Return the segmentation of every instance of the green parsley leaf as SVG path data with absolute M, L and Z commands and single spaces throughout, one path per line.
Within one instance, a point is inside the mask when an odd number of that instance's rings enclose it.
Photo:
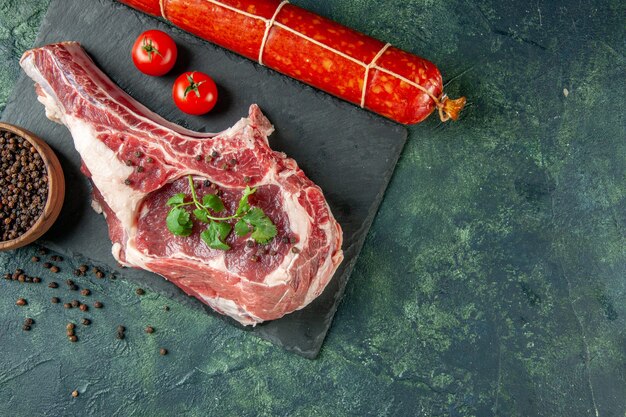
M 265 244 L 277 235 L 277 228 L 265 214 L 261 208 L 249 206 L 249 196 L 256 192 L 256 188 L 246 187 L 242 194 L 235 214 L 219 218 L 210 212 L 218 213 L 225 210 L 224 202 L 217 195 L 209 194 L 203 196 L 202 202 L 198 201 L 192 177 L 189 178 L 193 202 L 185 202 L 187 195 L 180 193 L 171 197 L 166 204 L 172 208 L 166 217 L 166 224 L 169 231 L 178 236 L 188 236 L 192 233 L 193 225 L 191 214 L 183 207 L 189 205 L 195 205 L 195 209 L 192 211 L 194 218 L 209 225 L 200 235 L 202 240 L 211 248 L 229 251 L 230 247 L 225 241 L 233 228 L 227 221 L 236 218 L 235 232 L 238 236 L 243 237 L 251 233 L 251 237 L 258 243 Z
M 229 250 L 231 247 L 224 242 L 227 237 L 231 231 L 232 227 L 228 223 L 224 222 L 211 221 L 207 229 L 201 233 L 201 237 L 204 242 L 210 247 L 214 249 Z
M 254 223 L 259 222 L 264 217 L 266 217 L 262 209 L 258 208 L 259 207 L 255 207 L 251 209 L 241 218 L 244 220 L 249 224 L 253 225 L 254 227 Z
M 250 236 L 257 242 L 263 244 L 267 243 L 276 236 L 277 232 L 277 228 L 271 221 L 269 218 L 265 217 L 264 221 L 259 223 L 254 226 L 254 231 Z
M 253 231 L 251 237 L 258 243 L 264 244 L 267 243 L 277 235 L 277 228 L 265 214 L 262 209 L 255 207 L 247 212 L 243 217 L 243 220 L 253 227 Z
M 239 220 L 235 225 L 235 229 L 234 227 L 235 232 L 238 236 L 243 237 L 250 233 L 250 229 L 248 225 L 244 220 Z
M 202 205 L 206 208 L 210 209 L 217 213 L 224 211 L 225 207 L 221 199 L 217 195 L 213 194 L 208 194 L 203 196 L 202 201 Z
M 193 224 L 190 218 L 190 214 L 186 210 L 182 208 L 174 207 L 168 214 L 166 220 L 166 224 L 169 231 L 175 235 L 180 236 L 188 236 L 192 233 Z
M 248 202 L 248 197 L 256 192 L 256 188 L 252 188 L 252 189 L 248 186 L 247 186 L 244 191 L 235 214 L 237 216 L 235 217 L 240 217 L 244 214 L 250 210 L 250 206 Z
M 205 223 L 209 223 L 209 220 L 207 211 L 203 209 L 194 209 L 193 212 L 194 216 L 199 220 Z
M 169 199 L 166 204 L 169 206 L 177 206 L 175 205 L 183 204 L 186 196 L 184 193 L 178 193 L 180 194 L 176 194 Z

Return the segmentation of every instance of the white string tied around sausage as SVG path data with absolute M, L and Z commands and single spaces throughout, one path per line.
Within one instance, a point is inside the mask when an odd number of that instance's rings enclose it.
M 364 78 L 361 98 L 360 107 L 364 108 L 366 96 L 367 86 L 369 75 L 370 69 L 374 67 L 377 61 L 391 45 L 390 43 L 386 43 L 381 49 L 367 66 L 366 66 Z
M 447 99 L 447 95 L 443 92 L 440 97 L 437 97 L 424 87 L 417 83 L 391 71 L 377 65 L 376 63 L 392 45 L 388 43 L 383 46 L 369 64 L 358 60 L 340 51 L 301 33 L 281 23 L 276 21 L 278 15 L 284 6 L 289 4 L 289 0 L 284 0 L 278 5 L 270 19 L 250 13 L 244 11 L 232 6 L 223 3 L 218 0 L 204 0 L 208 2 L 253 19 L 263 21 L 266 26 L 258 56 L 258 64 L 263 65 L 263 55 L 272 27 L 279 27 L 314 44 L 332 52 L 342 57 L 363 67 L 364 69 L 364 77 L 360 105 L 361 109 L 365 107 L 366 96 L 370 70 L 373 69 L 383 72 L 400 80 L 418 89 L 429 96 L 433 101 L 438 110 L 441 121 L 445 122 L 450 119 L 449 115 L 444 112 L 444 104 Z M 160 0 L 160 6 L 162 17 L 168 22 L 165 11 L 165 0 Z
M 289 0 L 284 0 L 279 4 L 274 13 L 270 21 L 266 21 L 266 27 L 263 38 L 261 46 L 259 51 L 258 62 L 260 65 L 264 65 L 262 60 L 263 54 L 268 37 L 271 29 L 275 23 L 276 18 L 282 7 L 289 3 Z

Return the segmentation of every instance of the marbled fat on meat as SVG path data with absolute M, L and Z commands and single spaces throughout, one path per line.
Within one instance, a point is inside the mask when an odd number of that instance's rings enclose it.
M 45 105 L 47 117 L 68 127 L 83 162 L 82 170 L 93 185 L 94 206 L 101 209 L 108 223 L 113 255 L 121 264 L 149 270 L 159 274 L 219 312 L 230 316 L 244 325 L 252 325 L 277 318 L 306 306 L 322 292 L 342 260 L 342 231 L 331 212 L 321 190 L 298 167 L 295 161 L 270 149 L 267 137 L 274 129 L 255 104 L 250 107 L 249 115 L 224 132 L 217 134 L 201 134 L 184 129 L 167 121 L 149 110 L 122 91 L 97 67 L 77 42 L 65 42 L 27 51 L 21 59 L 21 67 L 35 82 L 39 101 Z M 278 234 L 268 245 L 260 245 L 231 233 L 226 240 L 232 249 L 224 251 L 209 248 L 199 239 L 202 226 L 197 221 L 190 237 L 176 237 L 166 229 L 167 199 L 177 193 L 190 193 L 187 175 L 192 175 L 199 196 L 219 192 L 229 214 L 233 213 L 244 188 L 249 185 L 258 189 L 250 198 L 251 205 L 262 208 L 277 227 Z

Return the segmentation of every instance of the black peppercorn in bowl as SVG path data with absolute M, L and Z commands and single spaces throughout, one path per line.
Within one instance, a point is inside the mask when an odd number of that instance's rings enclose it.
M 0 122 L 0 223 L 0 251 L 15 249 L 33 242 L 45 233 L 56 220 L 61 210 L 65 194 L 65 184 L 63 172 L 58 159 L 50 147 L 41 139 L 32 133 L 17 126 Z

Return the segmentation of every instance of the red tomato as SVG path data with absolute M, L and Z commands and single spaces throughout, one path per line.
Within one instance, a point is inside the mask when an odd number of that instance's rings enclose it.
M 197 115 L 201 115 L 210 111 L 216 105 L 218 94 L 216 85 L 211 77 L 201 72 L 185 72 L 176 79 L 173 86 L 173 98 L 175 103 L 180 110 L 188 114 Z
M 142 33 L 136 40 L 132 49 L 132 58 L 135 65 L 142 73 L 153 76 L 162 76 L 171 70 L 176 62 L 177 54 L 177 48 L 173 39 L 167 34 L 159 30 L 149 30 Z

